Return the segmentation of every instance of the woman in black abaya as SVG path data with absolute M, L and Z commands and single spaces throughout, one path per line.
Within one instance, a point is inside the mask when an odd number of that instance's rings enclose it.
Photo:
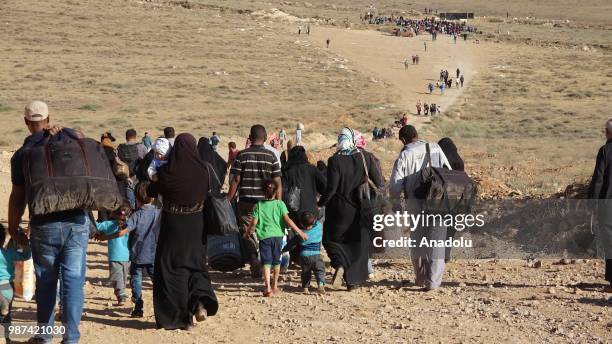
M 219 193 L 224 183 L 227 170 L 227 163 L 213 148 L 208 138 L 203 137 L 199 140 L 197 148 L 199 155 L 202 161 L 210 164 L 214 171 L 214 173 L 211 177 L 211 181 L 214 181 L 212 187 L 212 188 L 215 193 Z
M 464 162 L 459 154 L 456 146 L 450 138 L 447 137 L 440 140 L 438 144 L 449 162 L 453 170 L 464 171 Z M 447 239 L 453 239 L 457 231 L 454 227 L 447 227 Z M 445 262 L 448 262 L 451 258 L 451 246 L 445 248 Z
M 150 185 L 149 192 L 152 196 L 162 195 L 163 199 L 163 208 L 161 226 L 155 260 L 155 270 L 153 282 L 153 293 L 155 317 L 158 328 L 171 329 L 189 329 L 193 324 L 193 317 L 200 321 L 217 313 L 218 303 L 205 264 L 202 258 L 206 254 L 203 242 L 204 232 L 202 210 L 209 186 L 207 167 L 198 155 L 195 138 L 189 134 L 181 134 L 176 139 L 167 165 L 163 166 L 158 173 L 159 181 Z
M 288 159 L 284 166 L 282 181 L 283 188 L 298 187 L 300 190 L 300 208 L 296 215 L 305 211 L 309 211 L 316 215 L 318 214 L 317 203 L 317 194 L 322 194 L 326 186 L 326 180 L 324 175 L 314 166 L 309 164 L 304 146 L 295 146 L 290 150 Z
M 327 171 L 327 187 L 319 202 L 319 206 L 326 206 L 326 213 L 324 228 L 323 244 L 331 260 L 331 264 L 336 270 L 333 281 L 334 286 L 339 285 L 343 276 L 349 291 L 367 280 L 368 276 L 368 264 L 370 241 L 369 229 L 361 220 L 360 203 L 356 191 L 360 185 L 366 181 L 365 176 L 364 159 L 370 179 L 378 186 L 383 186 L 383 178 L 377 166 L 376 159 L 372 154 L 356 149 L 355 135 L 353 130 L 349 128 L 343 128 L 338 137 L 337 152 L 328 160 Z
M 450 138 L 446 137 L 446 138 L 441 139 L 438 143 L 443 152 L 450 164 L 453 170 L 464 171 L 464 162 L 459 154 L 456 146 Z
M 303 146 L 296 146 L 289 150 L 288 158 L 283 167 L 282 184 L 284 189 L 288 190 L 294 187 L 300 188 L 300 196 L 299 209 L 295 211 L 290 210 L 290 217 L 299 224 L 300 214 L 306 211 L 313 213 L 318 218 L 319 212 L 317 205 L 317 195 L 323 193 L 326 187 L 326 176 L 314 166 L 309 163 L 306 151 Z M 298 262 L 299 254 L 299 244 L 301 240 L 296 234 L 289 233 L 288 249 L 294 248 L 290 250 L 291 260 Z

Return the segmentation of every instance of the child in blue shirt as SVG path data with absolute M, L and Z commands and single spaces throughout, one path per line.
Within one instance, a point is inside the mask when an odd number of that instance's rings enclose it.
M 146 181 L 137 184 L 135 191 L 138 208 L 127 221 L 126 226 L 129 233 L 130 267 L 130 271 L 132 294 L 132 300 L 135 304 L 131 316 L 135 318 L 142 318 L 144 315 L 143 310 L 144 304 L 142 298 L 142 279 L 145 272 L 151 278 L 153 279 L 155 254 L 161 221 L 161 209 L 153 205 L 154 199 L 148 196 L 147 189 L 150 183 Z
M 11 322 L 11 312 L 13 297 L 14 296 L 13 283 L 15 277 L 14 268 L 15 261 L 24 261 L 30 259 L 31 255 L 30 247 L 18 248 L 12 239 L 5 246 L 6 234 L 7 232 L 4 226 L 0 224 L 0 323 L 6 328 Z M 8 335 L 8 331 L 5 331 L 5 335 Z
M 7 343 L 10 343 L 8 327 L 11 325 L 11 308 L 13 308 L 13 281 L 15 278 L 15 261 L 22 261 L 30 259 L 32 253 L 29 247 L 22 248 L 18 248 L 14 241 L 10 239 L 6 247 L 4 244 L 6 237 L 6 228 L 0 223 L 0 323 L 4 328 L 4 336 Z
M 325 294 L 325 266 L 321 256 L 321 245 L 323 230 L 323 226 L 312 212 L 306 211 L 300 215 L 300 222 L 308 238 L 300 243 L 300 264 L 302 269 L 301 276 L 302 287 L 307 294 L 309 292 L 308 288 L 310 284 L 312 273 L 314 273 L 318 286 L 317 293 Z
M 125 288 L 127 281 L 129 262 L 128 236 L 126 235 L 128 231 L 124 223 L 131 212 L 130 205 L 126 203 L 111 214 L 111 219 L 97 223 L 97 228 L 99 233 L 95 235 L 96 239 L 102 241 L 108 241 L 108 253 L 110 277 L 110 281 L 114 289 L 115 294 L 119 306 L 123 305 L 127 301 L 128 297 Z

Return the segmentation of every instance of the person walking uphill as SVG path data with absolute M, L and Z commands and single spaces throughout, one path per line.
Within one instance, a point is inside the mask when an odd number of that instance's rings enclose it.
M 60 297 L 63 309 L 62 322 L 66 330 L 62 343 L 78 343 L 80 339 L 79 325 L 83 311 L 85 274 L 86 268 L 86 254 L 89 237 L 90 218 L 83 209 L 74 209 L 44 215 L 32 216 L 30 220 L 30 241 L 36 277 L 36 321 L 41 326 L 53 326 L 58 278 L 60 278 L 63 286 Z M 11 174 L 12 188 L 9 200 L 8 223 L 8 230 L 12 238 L 18 245 L 28 245 L 28 237 L 18 230 L 26 205 L 26 197 L 24 165 L 24 159 L 29 149 L 42 140 L 47 131 L 51 135 L 57 134 L 62 128 L 49 126 L 50 117 L 47 105 L 40 101 L 33 101 L 26 106 L 24 115 L 25 123 L 31 135 L 26 138 L 22 147 L 15 152 L 11 160 Z M 38 335 L 33 341 L 44 343 L 51 342 L 51 335 Z
M 205 137 L 201 137 L 199 141 L 197 147 L 200 158 L 203 161 L 210 164 L 214 171 L 215 175 L 211 176 L 211 180 L 218 180 L 218 183 L 215 181 L 213 189 L 214 192 L 219 192 L 224 183 L 227 170 L 226 169 L 227 162 L 220 156 L 210 143 L 210 140 Z
M 147 190 L 150 197 L 163 196 L 163 205 L 160 230 L 154 265 L 153 299 L 156 323 L 158 328 L 171 329 L 190 329 L 193 325 L 193 316 L 199 321 L 203 321 L 206 317 L 216 314 L 218 307 L 217 299 L 210 280 L 204 260 L 206 250 L 203 241 L 205 235 L 203 219 L 203 206 L 207 196 L 209 176 L 206 165 L 200 158 L 197 151 L 195 138 L 190 134 L 184 133 L 177 136 L 167 164 L 159 169 L 157 182 L 151 184 Z
M 283 172 L 282 181 L 284 188 L 288 189 L 292 187 L 300 188 L 300 196 L 299 209 L 292 214 L 292 219 L 296 222 L 300 222 L 297 216 L 306 210 L 318 216 L 317 201 L 317 194 L 323 194 L 326 186 L 326 177 L 313 165 L 308 162 L 305 148 L 302 146 L 295 146 L 289 152 L 289 157 Z
M 595 167 L 591 183 L 589 189 L 589 199 L 595 200 L 596 204 L 596 210 L 595 215 L 597 219 L 599 235 L 598 236 L 601 241 L 601 246 L 604 250 L 605 266 L 605 278 L 610 284 L 604 288 L 604 292 L 612 293 L 612 118 L 605 123 L 606 144 L 600 148 L 598 153 Z
M 333 156 L 328 159 L 327 170 L 327 184 L 326 189 L 318 203 L 319 207 L 326 206 L 326 215 L 324 225 L 324 231 L 323 244 L 331 260 L 331 265 L 336 269 L 332 285 L 338 287 L 344 277 L 348 290 L 353 290 L 368 279 L 368 263 L 370 243 L 369 229 L 361 221 L 360 201 L 357 197 L 357 189 L 365 181 L 366 171 L 364 167 L 364 159 L 369 177 L 376 186 L 383 186 L 383 178 L 377 166 L 376 159 L 372 154 L 357 149 L 354 130 L 347 128 L 343 128 L 338 136 L 337 151 Z
M 283 172 L 282 181 L 283 187 L 291 193 L 295 189 L 299 190 L 299 209 L 289 209 L 291 218 L 295 223 L 300 223 L 300 216 L 305 210 L 319 217 L 319 211 L 317 205 L 317 195 L 324 193 L 326 186 L 326 176 L 313 165 L 308 162 L 307 154 L 304 146 L 295 146 L 289 152 L 289 157 L 284 167 Z M 299 258 L 299 247 L 296 248 L 290 252 L 291 259 L 295 261 Z M 288 207 L 295 206 L 295 205 L 289 203 Z
M 452 170 L 465 171 L 464 162 L 460 155 L 459 156 L 458 150 L 452 139 L 446 137 L 437 142 L 449 162 L 450 166 Z M 457 231 L 455 227 L 452 226 L 447 228 L 447 233 L 446 238 L 451 239 L 455 236 Z M 445 247 L 445 263 L 451 260 L 451 247 Z
M 407 211 L 414 213 L 420 212 L 421 208 L 417 202 L 417 189 L 419 185 L 421 176 L 420 171 L 424 166 L 426 157 L 427 145 L 429 145 L 431 158 L 431 166 L 440 168 L 444 166 L 450 169 L 450 164 L 439 146 L 434 143 L 428 143 L 419 140 L 417 131 L 412 125 L 406 125 L 399 131 L 399 139 L 405 145 L 393 166 L 390 184 L 390 195 L 395 200 L 399 200 L 403 191 L 407 206 Z M 415 271 L 416 279 L 416 284 L 423 287 L 427 290 L 438 288 L 441 284 L 445 266 L 445 247 L 416 247 L 411 250 L 411 256 Z M 424 236 L 429 240 L 446 240 L 446 227 L 441 226 L 437 227 L 418 227 L 409 237 L 419 244 Z M 396 204 L 394 210 L 399 210 Z
M 118 181 L 120 191 L 124 197 L 130 204 L 133 209 L 136 207 L 136 202 L 134 194 L 134 187 L 136 183 L 136 171 L 138 162 L 147 154 L 148 150 L 138 139 L 136 130 L 132 129 L 128 129 L 125 135 L 127 143 L 121 144 L 117 147 L 117 154 L 118 158 L 127 164 L 129 168 L 129 178 L 126 180 Z
M 253 143 L 250 147 L 240 152 L 236 158 L 230 172 L 233 176 L 227 196 L 231 202 L 238 193 L 238 215 L 240 220 L 241 234 L 244 234 L 252 219 L 252 213 L 258 201 L 266 199 L 262 183 L 267 180 L 273 180 L 276 185 L 275 199 L 281 199 L 282 192 L 281 171 L 280 164 L 274 153 L 264 147 L 267 137 L 266 128 L 261 125 L 255 125 L 250 128 L 249 140 Z M 253 235 L 242 239 L 242 252 L 245 259 L 250 263 L 252 278 L 261 278 L 261 269 L 257 252 L 257 243 Z
M 161 210 L 153 204 L 154 199 L 148 196 L 147 189 L 150 184 L 146 181 L 139 183 L 136 187 L 136 198 L 139 207 L 127 221 L 126 226 L 129 232 L 130 280 L 132 292 L 132 299 L 134 306 L 130 317 L 139 318 L 144 316 L 144 302 L 142 298 L 142 281 L 145 271 L 152 280 L 154 277 L 154 264 L 155 254 L 161 223 Z
M 286 226 L 290 228 L 304 240 L 309 239 L 295 224 L 289 217 L 288 209 L 282 200 L 275 199 L 276 191 L 276 183 L 270 179 L 262 183 L 262 188 L 265 194 L 265 199 L 258 202 L 252 212 L 252 219 L 244 235 L 248 237 L 256 233 L 259 243 L 260 255 L 264 271 L 264 281 L 265 289 L 262 294 L 266 297 L 271 296 L 280 292 L 278 285 L 278 280 L 280 272 L 281 258 L 281 244 L 284 234 L 284 227 Z

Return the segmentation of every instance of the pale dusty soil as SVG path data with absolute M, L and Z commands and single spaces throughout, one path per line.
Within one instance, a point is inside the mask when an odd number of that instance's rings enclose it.
M 429 82 L 436 84 L 440 70 L 447 70 L 454 81 L 457 67 L 465 77 L 465 87 L 469 86 L 470 81 L 478 75 L 480 69 L 487 68 L 492 46 L 488 44 L 475 45 L 472 41 L 465 42 L 459 38 L 456 45 L 447 35 L 439 35 L 437 41 L 432 42 L 429 35 L 420 35 L 414 38 L 396 37 L 383 32 L 367 30 L 340 29 L 324 27 L 317 27 L 312 29 L 310 37 L 300 36 L 299 40 L 305 38 L 312 41 L 317 45 L 324 47 L 326 39 L 330 39 L 330 50 L 342 57 L 361 72 L 371 76 L 372 80 L 379 80 L 389 84 L 400 108 L 413 115 L 409 117 L 409 122 L 420 128 L 423 124 L 430 123 L 430 118 L 416 116 L 416 104 L 419 99 L 423 103 L 440 105 L 443 112 L 461 96 L 463 89 L 453 87 L 445 90 L 443 95 L 436 89 L 431 96 L 426 88 Z M 418 65 L 412 65 L 412 55 L 419 55 L 420 61 Z M 411 65 L 405 71 L 404 62 L 407 58 Z M 426 52 L 423 43 L 427 44 Z
M 540 269 L 526 267 L 524 262 L 516 260 L 484 261 L 457 261 L 449 264 L 441 290 L 426 293 L 420 292 L 415 284 L 411 265 L 406 261 L 374 261 L 375 277 L 359 291 L 329 290 L 326 295 L 304 294 L 299 287 L 299 270 L 291 270 L 283 278 L 284 292 L 277 298 L 262 298 L 260 282 L 249 279 L 247 270 L 230 273 L 211 272 L 220 305 L 219 313 L 196 326 L 191 332 L 155 330 L 150 282 L 145 283 L 145 319 L 130 319 L 131 305 L 116 307 L 113 291 L 107 284 L 108 271 L 104 245 L 92 243 L 89 250 L 85 308 L 81 327 L 84 343 L 265 343 L 309 342 L 314 343 L 338 342 L 343 343 L 365 342 L 370 343 L 464 343 L 468 342 L 549 343 L 553 342 L 584 343 L 610 342 L 611 337 L 611 302 L 597 290 L 601 285 L 602 261 L 594 261 L 573 265 L 557 265 L 547 260 Z M 35 304 L 20 301 L 15 304 L 16 321 L 26 321 L 34 316 Z M 328 270 L 328 281 L 332 273 Z

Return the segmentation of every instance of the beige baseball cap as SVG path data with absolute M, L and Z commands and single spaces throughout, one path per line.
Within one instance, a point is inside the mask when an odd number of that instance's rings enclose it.
M 49 117 L 48 107 L 47 104 L 41 101 L 35 100 L 37 101 L 33 101 L 26 105 L 24 113 L 24 116 L 26 120 L 33 122 L 41 121 Z

